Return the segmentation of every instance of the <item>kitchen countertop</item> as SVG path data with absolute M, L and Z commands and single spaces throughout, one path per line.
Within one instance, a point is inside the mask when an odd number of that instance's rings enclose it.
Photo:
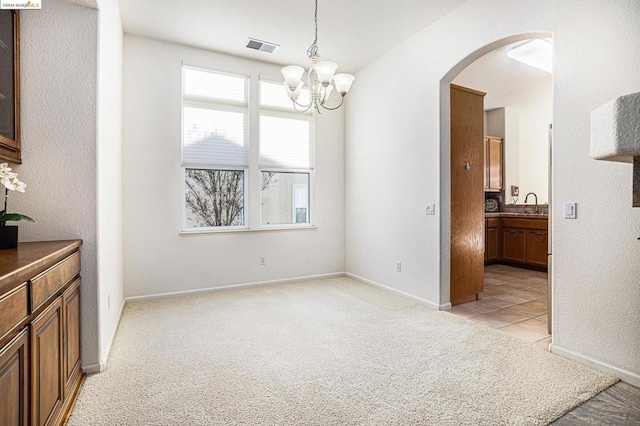
M 513 218 L 534 219 L 548 219 L 548 214 L 532 214 L 524 213 L 502 212 L 491 213 L 485 212 L 485 218 L 493 218 L 506 217 Z

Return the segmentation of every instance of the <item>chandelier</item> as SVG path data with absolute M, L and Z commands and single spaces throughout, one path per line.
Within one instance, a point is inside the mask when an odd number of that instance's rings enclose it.
M 335 62 L 327 61 L 322 61 L 318 53 L 318 0 L 315 0 L 315 39 L 306 52 L 311 64 L 307 72 L 307 82 L 310 93 L 310 99 L 308 104 L 303 104 L 298 101 L 299 96 L 304 86 L 302 79 L 305 70 L 301 66 L 293 65 L 284 67 L 281 71 L 285 79 L 284 83 L 287 93 L 293 104 L 294 109 L 299 112 L 306 112 L 312 107 L 320 114 L 322 109 L 335 110 L 341 107 L 355 77 L 349 74 L 334 74 L 338 67 Z M 334 87 L 341 97 L 339 105 L 332 107 L 326 106 Z

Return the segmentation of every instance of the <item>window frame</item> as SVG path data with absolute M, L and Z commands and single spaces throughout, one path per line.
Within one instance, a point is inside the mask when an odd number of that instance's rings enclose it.
M 290 229 L 301 228 L 315 227 L 315 204 L 314 200 L 315 192 L 315 162 L 316 158 L 315 153 L 315 116 L 311 108 L 307 113 L 301 113 L 294 110 L 277 106 L 262 105 L 260 101 L 261 99 L 262 82 L 277 84 L 282 85 L 277 80 L 260 74 L 258 81 L 258 100 L 257 104 L 258 116 L 258 129 L 257 142 L 258 148 L 257 169 L 259 176 L 263 172 L 290 173 L 300 173 L 309 175 L 308 200 L 309 210 L 308 214 L 309 222 L 305 223 L 275 224 L 266 224 L 262 223 L 263 214 L 262 191 L 260 191 L 260 213 L 259 224 L 261 229 L 292 228 Z M 260 162 L 260 119 L 262 115 L 279 118 L 289 118 L 302 121 L 309 121 L 309 126 L 310 160 L 308 169 L 294 168 L 263 167 Z
M 211 70 L 200 67 L 188 65 L 183 63 L 181 67 L 181 135 L 180 139 L 181 155 L 181 177 L 182 181 L 181 202 L 181 234 L 211 232 L 225 232 L 249 229 L 249 207 L 247 191 L 249 190 L 250 148 L 250 128 L 249 105 L 250 76 Z M 184 111 L 185 107 L 208 109 L 216 111 L 235 112 L 244 114 L 244 140 L 246 151 L 246 160 L 244 165 L 204 164 L 184 161 Z M 243 190 L 242 225 L 203 227 L 187 227 L 187 212 L 186 197 L 187 193 L 186 176 L 188 169 L 202 170 L 243 171 Z M 238 78 L 242 78 L 244 82 L 244 101 L 228 100 L 199 95 L 185 95 L 185 69 L 192 69 L 198 71 Z
M 180 138 L 182 191 L 181 196 L 181 228 L 180 235 L 190 235 L 288 230 L 316 229 L 315 220 L 315 135 L 316 131 L 315 115 L 312 111 L 300 113 L 288 108 L 272 106 L 263 106 L 260 102 L 262 81 L 281 85 L 276 78 L 263 76 L 257 73 L 245 74 L 233 73 L 191 65 L 183 62 L 181 68 L 182 75 L 181 98 L 181 134 Z M 215 164 L 198 164 L 184 161 L 184 106 L 234 112 L 243 112 L 245 116 L 245 138 L 247 157 L 246 166 Z M 210 170 L 228 170 L 243 171 L 243 225 L 212 227 L 187 227 L 186 184 L 187 169 Z M 260 167 L 260 117 L 264 111 L 265 115 L 309 121 L 310 153 L 310 169 L 304 169 Z M 308 173 L 309 223 L 271 224 L 262 224 L 262 193 L 260 185 L 262 171 L 281 173 Z M 187 68 L 210 73 L 243 78 L 245 86 L 245 98 L 243 102 L 203 96 L 185 94 L 185 72 Z

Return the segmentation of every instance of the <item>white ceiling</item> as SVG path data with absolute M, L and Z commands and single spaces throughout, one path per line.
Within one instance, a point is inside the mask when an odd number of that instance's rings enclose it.
M 508 58 L 507 53 L 512 47 L 524 41 L 520 41 L 495 50 L 480 58 L 466 68 L 454 79 L 453 83 L 487 93 L 484 102 L 484 108 L 487 110 L 525 103 L 536 100 L 550 98 L 552 89 L 552 75 L 533 67 Z
M 133 34 L 173 42 L 284 65 L 291 64 L 308 65 L 306 51 L 314 37 L 314 0 L 192 0 L 188 1 L 164 0 L 119 0 L 125 33 Z M 417 33 L 468 0 L 319 0 L 318 46 L 320 55 L 325 59 L 337 62 L 342 72 L 353 72 Z M 245 48 L 248 36 L 277 44 L 281 47 L 273 55 Z

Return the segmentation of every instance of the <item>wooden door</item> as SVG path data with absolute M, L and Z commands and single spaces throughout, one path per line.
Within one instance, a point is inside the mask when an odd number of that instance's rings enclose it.
M 489 166 L 488 171 L 488 189 L 492 191 L 501 191 L 503 187 L 503 171 L 502 148 L 502 139 L 490 138 L 488 140 L 488 154 L 487 152 Z
M 503 237 L 502 242 L 503 252 L 502 259 L 509 262 L 520 263 L 525 263 L 525 252 L 526 248 L 525 231 L 521 229 L 513 228 L 503 229 Z
M 25 328 L 0 351 L 0 425 L 7 426 L 27 426 L 29 421 L 29 370 L 28 355 L 29 347 L 28 328 Z
M 78 278 L 65 292 L 62 296 L 63 312 L 63 366 L 65 390 L 64 394 L 68 395 L 72 393 L 74 387 L 81 375 L 80 327 L 81 316 L 80 305 L 80 290 L 81 282 Z
M 453 305 L 475 300 L 483 290 L 484 260 L 484 205 L 483 176 L 484 171 L 483 146 L 483 103 L 484 93 L 451 84 L 451 253 L 450 300 Z
M 62 298 L 60 297 L 53 302 L 49 308 L 33 321 L 31 333 L 31 367 L 32 371 L 31 402 L 31 424 L 35 426 L 54 424 L 60 412 L 64 396 L 63 386 L 64 382 L 63 371 L 63 357 Z
M 526 249 L 526 263 L 532 266 L 547 268 L 548 258 L 548 232 L 541 230 L 527 230 Z

